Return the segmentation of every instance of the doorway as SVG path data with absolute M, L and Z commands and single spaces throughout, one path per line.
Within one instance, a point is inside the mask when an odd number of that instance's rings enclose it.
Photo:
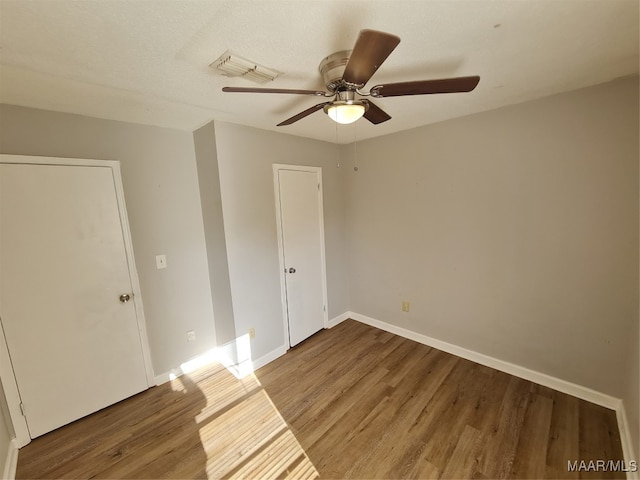
M 321 168 L 289 165 L 273 165 L 280 266 L 280 270 L 285 336 L 285 346 L 293 347 L 318 331 L 328 326 L 324 233 Z

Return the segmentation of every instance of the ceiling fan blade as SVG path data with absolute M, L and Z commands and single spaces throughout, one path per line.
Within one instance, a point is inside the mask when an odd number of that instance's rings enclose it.
M 327 104 L 331 102 L 323 102 L 325 103 L 318 104 L 309 108 L 276 125 L 279 126 L 284 126 L 289 125 L 296 122 L 309 115 L 321 109 Z
M 480 76 L 469 76 L 455 78 L 428 80 L 383 84 L 372 87 L 370 93 L 374 98 L 413 95 L 467 92 L 471 91 L 476 87 L 480 80 Z
M 380 108 L 372 102 L 370 100 L 366 100 L 369 106 L 368 110 L 364 113 L 364 117 L 369 121 L 374 124 L 378 124 L 386 121 L 391 119 L 392 117 L 385 112 Z
M 343 80 L 348 83 L 360 86 L 364 86 L 380 66 L 400 42 L 400 38 L 394 35 L 388 33 L 372 30 L 362 30 L 355 44 L 350 57 L 343 74 Z
M 265 93 L 288 94 L 310 95 L 319 96 L 326 96 L 326 92 L 322 91 L 309 90 L 297 89 L 286 89 L 264 88 L 257 88 L 235 87 L 223 87 L 222 90 L 223 92 L 246 93 Z

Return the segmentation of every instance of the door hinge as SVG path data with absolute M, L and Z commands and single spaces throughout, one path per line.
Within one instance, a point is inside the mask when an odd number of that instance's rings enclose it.
M 19 405 L 21 413 L 23 417 L 26 417 L 26 414 L 24 404 L 21 402 Z
M 320 185 L 318 182 L 317 187 L 318 185 L 318 190 L 320 190 Z

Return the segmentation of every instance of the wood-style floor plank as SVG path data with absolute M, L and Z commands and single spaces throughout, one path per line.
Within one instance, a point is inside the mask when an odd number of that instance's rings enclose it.
M 547 472 L 545 476 L 549 478 L 568 479 L 577 479 L 579 476 L 578 472 L 569 471 L 568 468 L 558 468 L 558 466 L 562 466 L 570 460 L 573 461 L 579 459 L 579 399 L 568 395 L 558 394 L 554 394 L 552 398 L 554 405 L 553 405 L 549 436 L 546 465 Z
M 152 389 L 39 438 L 20 450 L 16 478 L 315 478 L 511 478 L 624 478 L 622 472 L 568 472 L 568 461 L 623 460 L 615 412 L 348 319 L 331 330 L 322 331 L 253 374 L 239 380 L 220 365 L 212 365 Z
M 532 394 L 529 399 L 529 404 L 527 408 L 522 428 L 523 432 L 519 437 L 514 462 L 510 476 L 517 478 L 543 478 L 546 472 L 546 461 L 553 402 L 550 398 L 536 394 Z

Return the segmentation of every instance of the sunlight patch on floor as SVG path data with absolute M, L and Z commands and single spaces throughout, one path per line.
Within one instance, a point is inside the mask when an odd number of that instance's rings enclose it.
M 207 459 L 206 472 L 208 478 L 318 478 L 318 473 L 312 463 L 253 372 L 249 336 L 245 335 L 216 350 L 181 365 L 180 371 L 170 379 L 172 390 L 201 397 L 201 409 L 195 416 L 201 443 Z

